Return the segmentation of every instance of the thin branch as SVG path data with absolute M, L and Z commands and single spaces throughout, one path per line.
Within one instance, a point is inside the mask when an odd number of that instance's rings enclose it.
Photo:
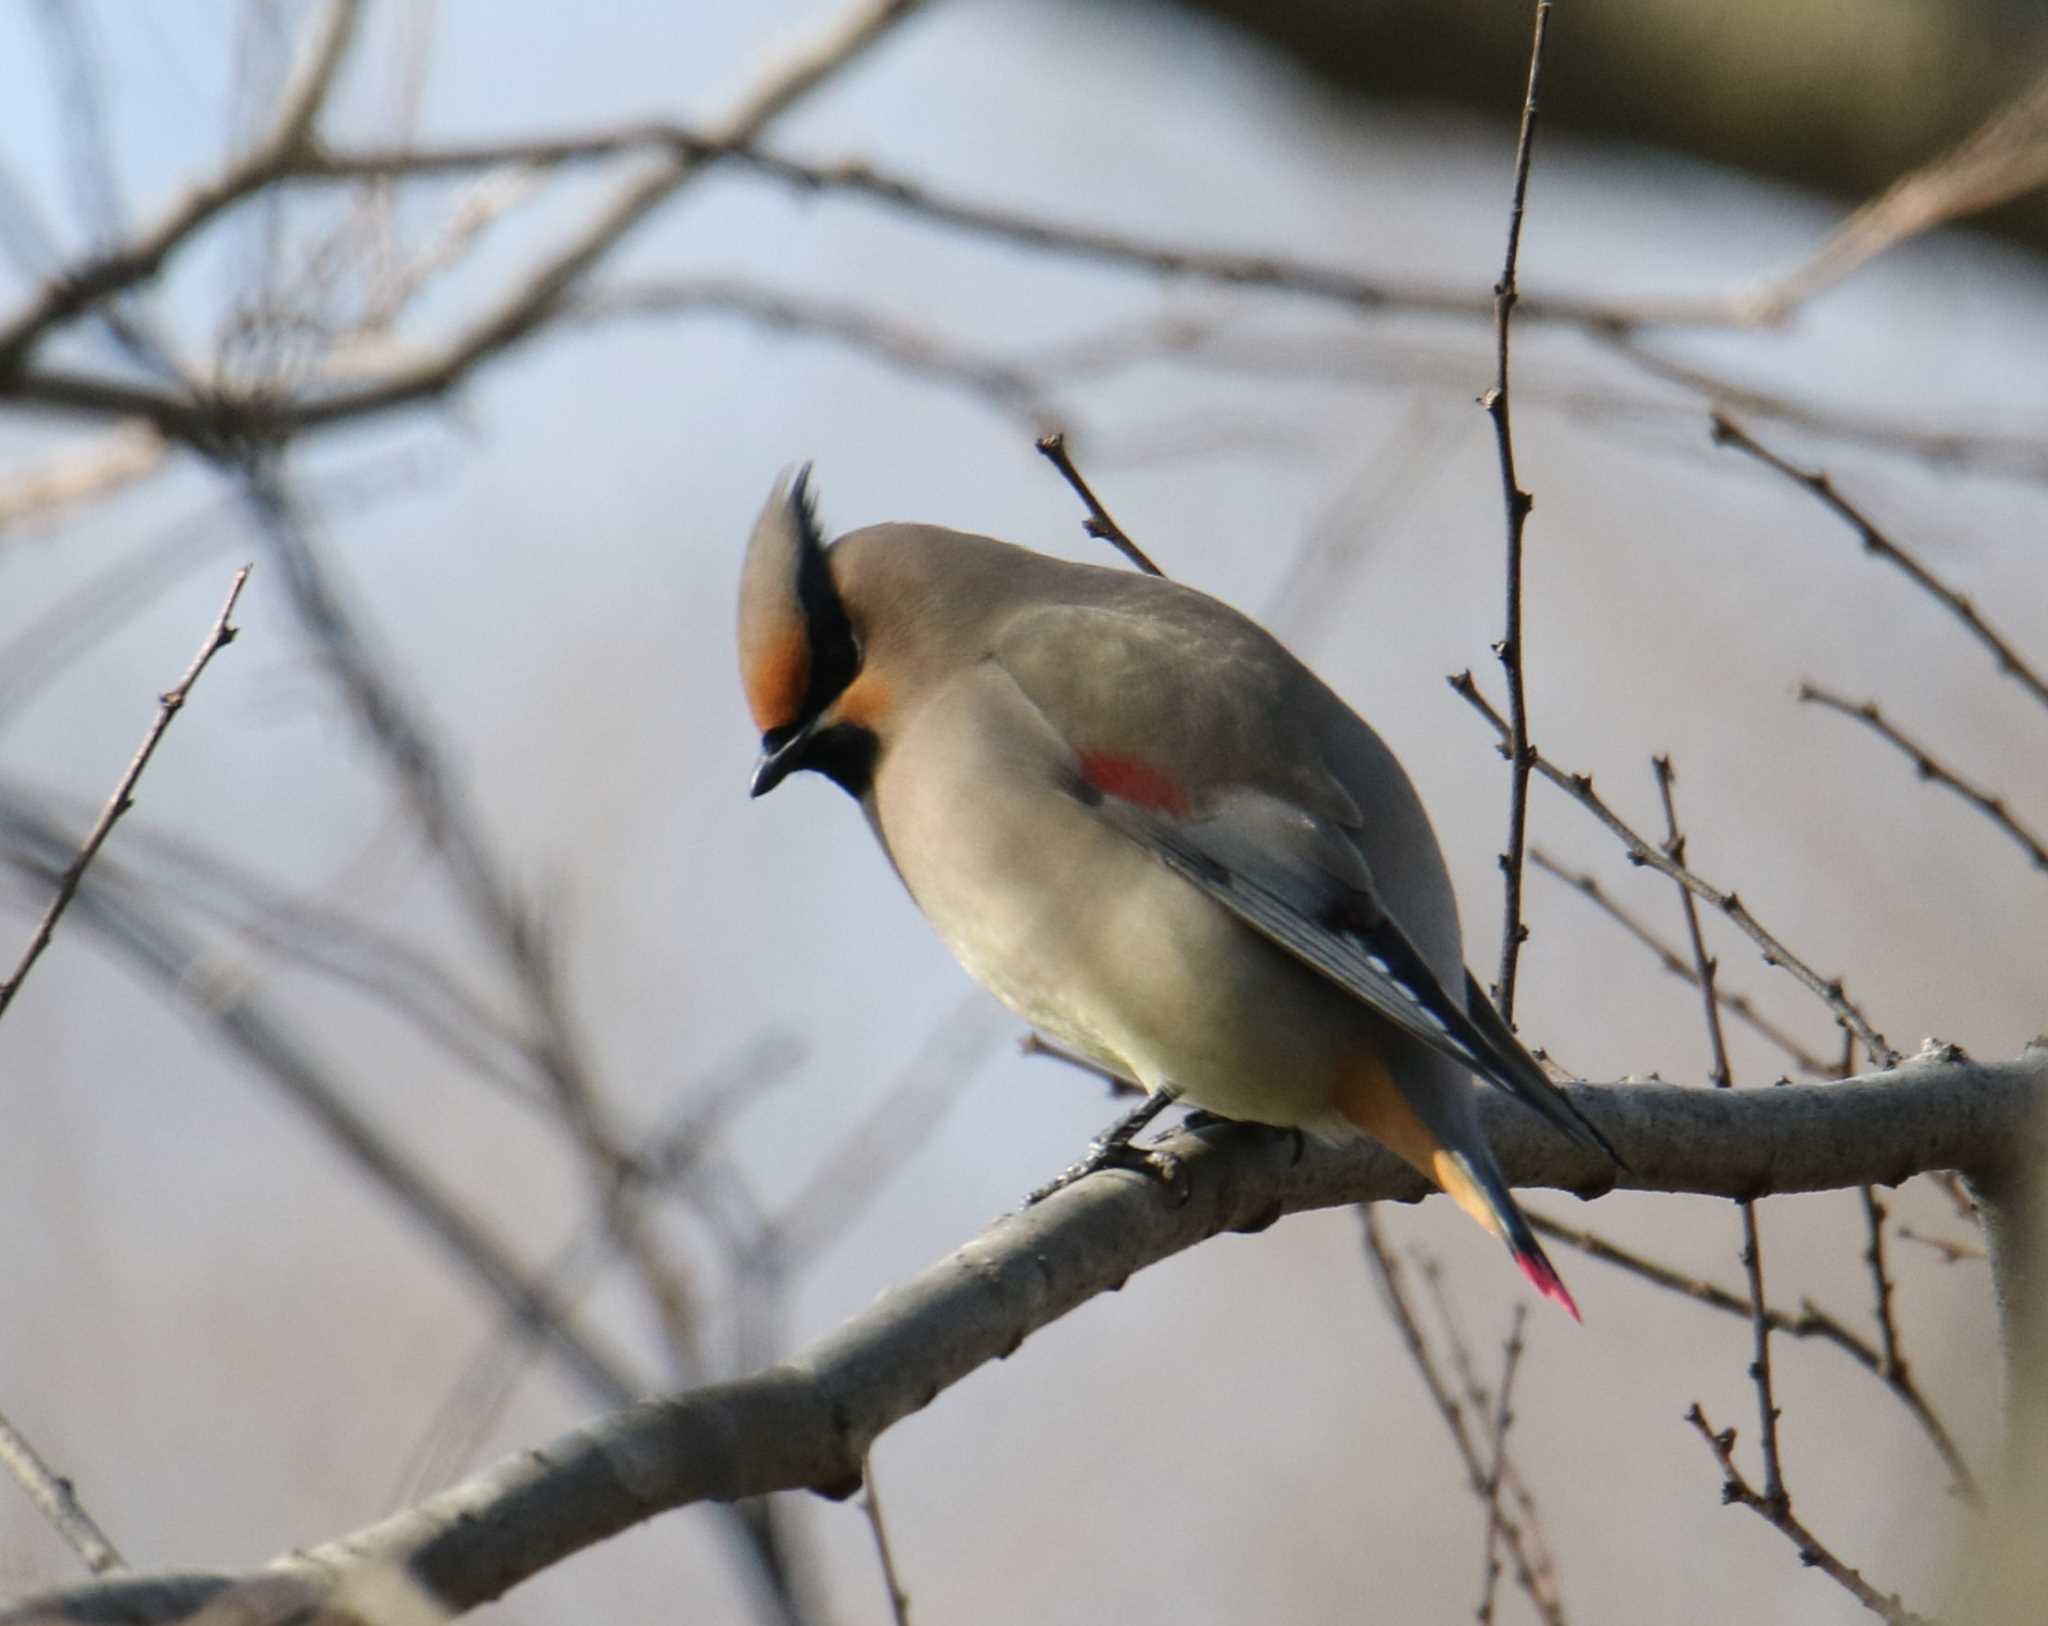
M 1575 889 L 1649 950 L 1665 971 L 1697 988 L 1699 979 L 1693 966 L 1680 959 L 1675 950 L 1635 915 L 1613 898 L 1590 871 L 1573 871 L 1548 855 L 1540 846 L 1530 848 L 1530 863 Z M 1713 995 L 1721 1007 L 1782 1051 L 1802 1071 L 1815 1076 L 1833 1073 L 1833 1064 L 1816 1055 L 1787 1030 L 1764 1015 L 1744 993 L 1726 991 L 1717 981 Z
M 1740 1203 L 1743 1241 L 1740 1257 L 1745 1271 L 1751 1311 L 1753 1357 L 1749 1371 L 1757 1391 L 1760 1441 L 1764 1466 L 1764 1501 L 1774 1510 L 1790 1511 L 1782 1473 L 1778 1421 L 1770 1356 L 1770 1321 L 1765 1313 L 1766 1297 L 1755 1201 L 1746 1198 Z M 1717 1089 L 1732 1089 L 1733 1079 L 1715 990 L 1716 960 L 1707 952 L 1694 895 L 1681 884 L 1678 890 L 1702 1002 L 1712 1061 L 1710 1080 Z M 1668 831 L 1662 848 L 1675 866 L 1685 866 L 1687 848 L 1675 807 L 1675 771 L 1669 756 L 1658 756 L 1652 761 Z
M 158 714 L 90 832 L 59 879 L 55 893 L 11 975 L 0 983 L 0 1017 L 4 1015 L 26 977 L 50 942 L 56 926 L 70 904 L 87 869 L 121 816 L 132 806 L 135 789 L 163 737 L 212 657 L 237 636 L 230 620 L 249 574 L 249 565 L 236 571 L 221 609 L 184 674 L 174 687 L 160 696 Z
M 1082 525 L 1087 535 L 1110 544 L 1138 569 L 1149 575 L 1162 576 L 1163 572 L 1123 530 L 1108 512 L 1075 466 L 1067 449 L 1064 434 L 1053 432 L 1039 437 L 1035 446 L 1055 467 L 1087 508 L 1087 516 Z
M 1872 259 L 1907 240 L 1945 222 L 1997 206 L 2048 183 L 2048 75 L 2002 107 L 1961 142 L 1932 161 L 1910 171 L 1875 198 L 1863 204 L 1796 267 L 1753 290 L 1740 301 L 1746 315 L 1762 325 L 1780 322 L 1817 294 L 1840 283 Z
M 1096 1062 L 1048 1041 L 1034 1030 L 1028 1031 L 1018 1042 L 1019 1053 L 1028 1057 L 1044 1057 L 1092 1076 L 1104 1083 L 1111 1097 L 1138 1095 L 1144 1093 L 1141 1085 L 1112 1071 Z
M 880 1568 L 887 1592 L 894 1626 L 910 1626 L 909 1595 L 901 1583 L 887 1533 L 882 1506 L 873 1472 L 872 1451 L 862 1461 L 864 1492 L 860 1499 L 860 1505 L 870 1527 Z
M 1532 758 L 1525 691 L 1522 598 L 1524 533 L 1533 498 L 1518 481 L 1512 433 L 1509 390 L 1510 323 L 1518 297 L 1516 277 L 1546 35 L 1552 0 L 1538 0 L 1515 158 L 1506 247 L 1501 277 L 1494 287 L 1493 308 L 1497 369 L 1493 386 L 1480 397 L 1494 430 L 1506 519 L 1505 584 L 1505 630 L 1494 650 L 1503 668 L 1508 698 L 1510 782 L 1507 845 L 1499 860 L 1504 879 L 1502 939 L 1494 1002 L 1512 1027 L 1519 953 L 1528 933 L 1521 907 L 1526 831 L 1528 783 Z
M 1526 1303 L 1518 1302 L 1514 1307 L 1510 1334 L 1504 1345 L 1502 1372 L 1489 1429 L 1489 1458 L 1491 1466 L 1486 1480 L 1486 1506 L 1487 1518 L 1481 1602 L 1476 1613 L 1480 1623 L 1492 1623 L 1496 1593 L 1501 1567 L 1496 1553 L 1506 1525 L 1500 1503 L 1507 1470 L 1506 1439 L 1513 1419 L 1511 1394 L 1525 1344 Z
M 623 317 L 707 313 L 739 316 L 768 328 L 827 338 L 905 373 L 956 387 L 983 399 L 1039 436 L 1061 417 L 1035 373 L 1006 360 L 971 350 L 932 331 L 864 306 L 783 291 L 736 279 L 700 278 L 684 280 L 614 284 L 567 301 L 562 316 L 572 322 L 608 320 Z
M 152 475 L 165 465 L 168 446 L 163 437 L 147 424 L 129 422 L 95 437 L 86 445 L 67 445 L 28 468 L 9 471 L 0 481 L 0 532 L 48 522 L 64 511 L 117 492 Z
M 1984 1506 L 1982 1490 L 1955 1440 L 1923 1394 L 1903 1373 L 1887 1370 L 1881 1349 L 1808 1300 L 1797 1315 L 1766 1305 L 1762 1313 L 1773 1332 L 1802 1340 L 1816 1338 L 1835 1346 L 1883 1382 L 1926 1433 L 1951 1476 L 1956 1493 L 1974 1509 Z M 1756 1314 L 1754 1301 L 1711 1282 L 1680 1271 L 1614 1243 L 1590 1230 L 1569 1226 L 1539 1213 L 1529 1214 L 1531 1225 L 1541 1234 L 1699 1304 L 1749 1320 Z
M 557 167 L 652 152 L 745 166 L 806 194 L 843 192 L 928 223 L 1021 247 L 1192 282 L 1300 296 L 1362 313 L 1408 313 L 1485 318 L 1491 305 L 1478 289 L 1375 277 L 1278 253 L 1245 252 L 1144 238 L 1121 230 L 1046 216 L 960 196 L 858 159 L 827 163 L 780 153 L 703 128 L 656 120 L 567 136 L 420 147 L 330 148 L 300 155 L 287 178 L 311 182 L 444 176 L 515 166 Z M 1527 299 L 1523 314 L 1529 320 L 1590 330 L 1631 330 L 1640 326 L 1722 328 L 1741 323 L 1732 298 L 1680 299 L 1620 304 L 1559 296 Z
M 1465 1468 L 1468 1487 L 1484 1501 L 1489 1472 L 1467 1421 L 1465 1406 L 1441 1370 L 1410 1299 L 1401 1265 L 1380 1233 L 1377 1210 L 1368 1201 L 1359 1208 L 1364 1249 L 1376 1285 L 1389 1314 L 1442 1419 Z M 1503 1520 L 1498 1533 L 1513 1566 L 1517 1582 L 1547 1626 L 1563 1626 L 1565 1617 L 1552 1572 L 1516 1522 Z M 1466 1372 L 1467 1401 L 1479 1405 L 1473 1398 L 1474 1384 L 1453 1321 L 1439 1291 L 1438 1301 L 1451 1332 L 1453 1352 Z
M 125 1560 L 79 1501 L 72 1480 L 55 1472 L 6 1416 L 0 1414 L 0 1463 L 24 1489 L 33 1504 L 95 1576 L 114 1574 L 126 1569 Z
M 1982 1261 L 1987 1257 L 1982 1245 L 1961 1242 L 1919 1231 L 1901 1224 L 1896 1232 L 1899 1239 L 1925 1247 L 1937 1253 L 1945 1264 L 1951 1265 L 1966 1261 Z
M 1967 780 L 1932 757 L 1925 748 L 1886 719 L 1874 700 L 1858 704 L 1809 682 L 1801 682 L 1796 693 L 1800 702 L 1817 704 L 1860 722 L 1910 758 L 1919 778 L 1941 784 L 1977 808 L 2025 850 L 2035 868 L 2048 871 L 2048 842 L 2013 817 L 2002 798 Z
M 1821 1570 L 1890 1626 L 1935 1626 L 1929 1619 L 1906 1609 L 1896 1594 L 1882 1594 L 1857 1571 L 1843 1562 L 1792 1513 L 1788 1503 L 1756 1492 L 1733 1462 L 1734 1429 L 1714 1432 L 1700 1406 L 1695 1402 L 1685 1416 L 1706 1442 L 1724 1472 L 1723 1501 L 1750 1507 L 1794 1544 L 1802 1564 Z
M 1891 1066 L 1899 1056 L 1846 996 L 1841 979 L 1824 979 L 1763 927 L 1735 893 L 1717 888 L 1645 841 L 1594 792 L 1592 776 L 1564 771 L 1538 752 L 1532 764 L 1534 770 L 1582 805 L 1624 844 L 1630 862 L 1657 870 L 1722 912 L 1759 947 L 1767 964 L 1784 968 L 1817 997 L 1854 1033 L 1870 1055 Z M 1450 685 L 1494 727 L 1505 751 L 1509 735 L 1508 724 L 1479 691 L 1469 670 L 1449 678 Z
M 1825 439 L 1909 457 L 1943 469 L 1973 469 L 2001 477 L 2037 482 L 2048 479 L 2048 455 L 2040 428 L 2014 429 L 2009 422 L 1977 429 L 1960 429 L 1927 419 L 1912 422 L 1804 400 L 1670 356 L 1648 344 L 1638 332 L 1621 328 L 1592 328 L 1587 336 L 1644 374 L 1703 398 L 1722 411 L 1736 411 L 1793 427 Z
M 1497 1583 L 1499 1568 L 1496 1558 L 1494 1520 L 1499 1506 L 1498 1493 L 1513 1493 L 1526 1562 L 1517 1564 L 1517 1579 L 1542 1614 L 1547 1607 L 1536 1599 L 1538 1590 L 1548 1597 L 1553 1608 L 1561 1614 L 1562 1601 L 1557 1592 L 1555 1571 L 1535 1501 L 1514 1460 L 1503 1452 L 1500 1440 L 1489 1441 L 1492 1466 L 1482 1483 L 1468 1479 L 1468 1483 L 1488 1509 L 1489 1538 L 1485 1550 L 1485 1568 Z M 1496 1415 L 1496 1401 L 1482 1382 L 1450 1297 L 1442 1268 L 1434 1258 L 1418 1250 L 1416 1258 L 1441 1323 L 1454 1370 L 1463 1394 L 1463 1407 L 1482 1419 Z M 1524 1579 L 1524 1569 L 1537 1585 L 1534 1591 Z M 1521 1306 L 1516 1307 L 1517 1324 L 1523 1319 Z
M 1857 533 L 1865 551 L 1891 564 L 1951 612 L 1994 657 L 1999 670 L 2021 684 L 2037 700 L 2048 706 L 2048 682 L 2023 659 L 2007 640 L 1988 625 L 1977 612 L 1969 598 L 1935 576 L 1882 531 L 1859 508 L 1840 495 L 1827 473 L 1799 468 L 1775 452 L 1763 446 L 1724 413 L 1716 412 L 1712 418 L 1713 441 L 1718 445 L 1730 445 L 1802 487 Z
M 1906 1379 L 1906 1363 L 1901 1351 L 1892 1308 L 1894 1285 L 1889 1274 L 1884 1248 L 1884 1222 L 1888 1213 L 1870 1185 L 1860 1187 L 1861 1202 L 1866 1222 L 1868 1239 L 1864 1254 L 1873 1281 L 1874 1317 L 1879 1330 L 1882 1359 L 1881 1373 L 1889 1380 L 1896 1376 L 1903 1383 Z
M 1186 1177 L 1170 1202 L 1153 1179 L 1116 1171 L 1078 1182 L 993 1228 L 783 1362 L 742 1380 L 633 1406 L 578 1429 L 356 1533 L 286 1557 L 252 1576 L 186 1576 L 84 1586 L 17 1602 L 0 1624 L 120 1618 L 135 1626 L 175 1619 L 231 1588 L 255 1588 L 312 1612 L 371 1569 L 400 1567 L 449 1611 L 476 1606 L 569 1555 L 659 1513 L 706 1499 L 728 1500 L 806 1486 L 844 1494 L 856 1488 L 861 1460 L 878 1435 L 987 1363 L 1013 1354 L 1030 1334 L 1148 1265 L 1222 1232 L 1259 1228 L 1286 1211 L 1425 1194 L 1423 1178 L 1376 1145 L 1293 1147 L 1274 1138 L 1179 1136 L 1168 1142 Z M 1495 1091 L 1475 1105 L 1510 1184 L 1589 1186 L 1614 1173 L 1633 1185 L 1729 1194 L 1842 1187 L 1934 1166 L 1962 1166 L 1994 1179 L 2031 1154 L 2032 1115 L 2048 1093 L 2048 1045 L 1994 1067 L 1941 1055 L 1864 1079 L 1747 1091 L 1680 1090 L 1664 1086 L 1575 1087 L 1573 1102 L 1631 1148 L 1631 1169 L 1619 1172 Z

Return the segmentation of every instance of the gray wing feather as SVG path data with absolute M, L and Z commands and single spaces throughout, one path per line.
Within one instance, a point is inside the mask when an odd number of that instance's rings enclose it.
M 1084 786 L 1077 791 L 1111 825 L 1231 911 L 1248 925 L 1349 992 L 1402 1030 L 1533 1108 L 1573 1139 L 1621 1161 L 1605 1137 L 1554 1088 L 1467 974 L 1466 1003 L 1455 1002 L 1397 922 L 1379 907 L 1364 860 L 1338 830 L 1258 792 L 1235 792 L 1210 818 L 1178 820 Z

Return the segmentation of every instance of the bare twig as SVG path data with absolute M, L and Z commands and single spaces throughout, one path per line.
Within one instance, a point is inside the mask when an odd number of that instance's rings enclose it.
M 1903 1382 L 1906 1378 L 1906 1363 L 1901 1351 L 1892 1308 L 1894 1285 L 1888 1271 L 1884 1247 L 1884 1226 L 1887 1210 L 1877 1197 L 1873 1187 L 1866 1184 L 1859 1188 L 1861 1203 L 1866 1222 L 1868 1240 L 1864 1254 L 1873 1281 L 1874 1317 L 1879 1330 L 1883 1366 L 1881 1372 L 1888 1380 L 1896 1377 Z
M 1638 331 L 1622 328 L 1591 328 L 1588 337 L 1646 375 L 1703 398 L 1724 412 L 1733 411 L 1794 427 L 1821 438 L 1906 456 L 1940 468 L 1967 468 L 2009 478 L 2037 482 L 2048 478 L 2048 454 L 2038 427 L 2015 431 L 2007 423 L 1964 429 L 1927 419 L 1902 419 L 1805 400 L 1674 357 L 1653 346 Z
M 312 182 L 449 175 L 514 166 L 553 166 L 607 160 L 639 152 L 662 151 L 741 164 L 805 192 L 844 191 L 926 222 L 1018 246 L 1196 282 L 1301 296 L 1357 311 L 1485 317 L 1491 307 L 1479 289 L 1381 278 L 1276 253 L 1243 253 L 1140 237 L 1123 231 L 1040 215 L 970 199 L 861 161 L 813 162 L 673 122 L 651 122 L 569 136 L 426 147 L 330 149 L 304 155 L 291 166 L 288 178 Z M 1726 327 L 1735 316 L 1731 299 L 1687 299 L 1624 305 L 1560 297 L 1529 298 L 1524 319 L 1590 329 L 1631 329 L 1638 326 Z
M 1752 291 L 1739 301 L 1746 315 L 1762 325 L 1779 322 L 1818 293 L 1843 281 L 1867 262 L 1900 243 L 1945 222 L 1992 207 L 2048 183 L 2048 76 L 2042 77 L 1953 148 L 1913 170 L 1858 209 L 1798 266 Z
M 1123 530 L 1109 514 L 1073 463 L 1062 433 L 1054 432 L 1041 436 L 1036 443 L 1037 450 L 1053 464 L 1089 511 L 1082 527 L 1089 536 L 1109 543 L 1137 568 L 1150 575 L 1159 576 L 1164 573 Z
M 862 1461 L 863 1494 L 859 1502 L 870 1528 L 889 1601 L 893 1626 L 910 1626 L 909 1596 L 901 1582 L 888 1537 L 883 1511 L 873 1471 L 872 1451 Z
M 871 308 L 768 288 L 757 282 L 715 278 L 610 285 L 565 303 L 562 315 L 572 321 L 603 320 L 624 316 L 706 313 L 739 316 L 769 328 L 824 337 L 906 373 L 965 390 L 1027 426 L 1034 435 L 1045 435 L 1061 416 L 1035 373 L 1014 363 L 971 350 L 939 334 Z
M 1782 967 L 1823 1001 L 1842 1023 L 1853 1031 L 1868 1053 L 1890 1067 L 1899 1056 L 1870 1024 L 1858 1007 L 1847 999 L 1841 979 L 1824 979 L 1763 927 L 1735 893 L 1717 888 L 1645 841 L 1594 792 L 1592 776 L 1564 771 L 1538 752 L 1531 767 L 1583 806 L 1622 842 L 1632 863 L 1658 870 L 1719 910 L 1759 947 L 1767 964 Z M 1505 751 L 1509 735 L 1508 724 L 1479 691 L 1469 670 L 1449 678 L 1450 685 L 1494 727 Z
M 1089 1059 L 1050 1042 L 1032 1029 L 1018 1043 L 1019 1052 L 1026 1056 L 1047 1058 L 1089 1074 L 1102 1081 L 1112 1097 L 1143 1093 L 1143 1087 L 1134 1081 L 1117 1074 Z
M 2040 702 L 2048 706 L 2048 684 L 2001 635 L 1984 621 L 1968 598 L 1935 576 L 1882 531 L 1859 508 L 1840 495 L 1827 473 L 1802 469 L 1758 442 L 1725 413 L 1717 412 L 1711 417 L 1714 443 L 1733 446 L 1808 491 L 1857 533 L 1865 551 L 1891 564 L 1952 613 L 1995 658 L 1999 671 L 2012 677 Z
M 1698 973 L 1647 925 L 1613 898 L 1590 871 L 1573 871 L 1548 855 L 1542 847 L 1532 847 L 1529 856 L 1533 866 L 1560 879 L 1594 904 L 1648 949 L 1665 971 L 1697 987 Z M 1787 1030 L 1761 1013 L 1747 995 L 1722 988 L 1717 978 L 1714 995 L 1721 1007 L 1779 1049 L 1802 1071 L 1815 1075 L 1831 1074 L 1834 1065 L 1818 1056 Z
M 1974 806 L 2023 848 L 2037 869 L 2048 871 L 2048 843 L 2013 816 L 2002 798 L 1967 780 L 1932 757 L 1925 748 L 1886 719 L 1874 700 L 1858 704 L 1809 682 L 1801 682 L 1796 693 L 1801 702 L 1819 705 L 1860 722 L 1909 757 L 1919 778 L 1941 784 Z
M 29 468 L 9 472 L 0 482 L 0 532 L 46 522 L 73 507 L 108 495 L 148 477 L 165 466 L 167 446 L 162 436 L 146 424 L 124 424 L 96 437 L 87 445 L 68 445 Z
M 1949 1431 L 1926 1398 L 1904 1374 L 1887 1370 L 1881 1349 L 1808 1300 L 1797 1315 L 1767 1305 L 1762 1312 L 1772 1332 L 1802 1340 L 1816 1338 L 1833 1345 L 1885 1383 L 1927 1435 L 1950 1474 L 1957 1494 L 1975 1508 L 1983 1505 L 1982 1493 L 1974 1474 Z M 1711 1282 L 1695 1277 L 1625 1248 L 1588 1229 L 1569 1226 L 1541 1214 L 1530 1213 L 1531 1225 L 1541 1234 L 1702 1305 L 1749 1320 L 1756 1316 L 1754 1301 Z
M 134 791 L 165 733 L 212 657 L 237 635 L 230 620 L 251 568 L 245 565 L 234 574 L 225 602 L 181 679 L 160 697 L 158 714 L 90 832 L 60 877 L 57 888 L 12 974 L 0 984 L 0 1017 L 4 1015 L 28 973 L 48 945 L 57 924 L 72 901 L 85 872 L 121 816 L 133 805 Z
M 1519 1362 L 1525 1313 L 1522 1305 L 1515 1308 L 1511 1360 L 1500 1390 L 1490 1392 L 1484 1384 L 1450 1297 L 1442 1268 L 1434 1258 L 1418 1250 L 1416 1260 L 1438 1314 L 1463 1399 L 1462 1404 L 1476 1418 L 1493 1420 L 1488 1444 L 1489 1467 L 1482 1487 L 1473 1487 L 1487 1513 L 1487 1539 L 1485 1544 L 1482 1619 L 1489 1619 L 1500 1570 L 1498 1559 L 1500 1496 L 1512 1493 L 1516 1504 L 1530 1572 L 1554 1596 L 1555 1574 L 1536 1503 L 1512 1458 L 1505 1455 L 1505 1403 L 1513 1381 L 1513 1365 Z
M 1512 1027 L 1519 953 L 1528 933 L 1521 909 L 1529 776 L 1532 757 L 1525 692 L 1522 599 L 1524 532 L 1533 500 L 1517 477 L 1510 412 L 1509 379 L 1510 323 L 1518 297 L 1516 278 L 1550 0 L 1538 0 L 1516 151 L 1503 272 L 1492 293 L 1497 368 L 1493 385 L 1480 398 L 1494 429 L 1506 520 L 1505 585 L 1505 631 L 1494 649 L 1504 671 L 1508 699 L 1510 784 L 1507 845 L 1499 860 L 1504 879 L 1502 938 L 1494 1002 Z
M 0 1463 L 18 1482 L 38 1510 L 95 1576 L 113 1574 L 126 1568 L 125 1560 L 78 1500 L 72 1480 L 55 1472 L 6 1416 L 0 1414 Z
M 1490 1473 L 1467 1420 L 1465 1406 L 1438 1365 L 1411 1301 L 1400 1264 L 1380 1233 L 1376 1207 L 1366 1202 L 1359 1209 L 1366 1258 L 1383 1301 L 1465 1467 L 1468 1485 L 1483 1502 Z M 1503 1517 L 1498 1532 L 1514 1570 L 1516 1581 L 1547 1626 L 1563 1626 L 1564 1612 L 1548 1563 L 1539 1561 L 1519 1522 Z M 1468 1375 L 1468 1395 L 1477 1383 Z
M 1745 1198 L 1740 1202 L 1743 1242 L 1740 1256 L 1746 1274 L 1751 1313 L 1753 1352 L 1750 1374 L 1757 1390 L 1760 1441 L 1764 1466 L 1764 1500 L 1774 1509 L 1789 1510 L 1789 1495 L 1784 1486 L 1770 1353 L 1770 1323 L 1765 1311 L 1766 1299 L 1755 1201 Z M 1719 1090 L 1734 1087 L 1715 988 L 1717 961 L 1707 952 L 1693 893 L 1681 884 L 1678 889 L 1703 1007 L 1712 1060 L 1711 1081 Z M 1652 761 L 1668 830 L 1663 849 L 1674 865 L 1684 867 L 1686 844 L 1675 809 L 1675 771 L 1668 755 Z
M 1909 1226 L 1900 1225 L 1895 1233 L 1901 1240 L 1925 1247 L 1937 1253 L 1946 1265 L 1967 1261 L 1982 1261 L 1987 1257 L 1982 1245 L 1962 1242 L 1917 1231 Z
M 1754 1510 L 1796 1546 L 1801 1563 L 1821 1570 L 1891 1626 L 1935 1626 L 1929 1619 L 1906 1609 L 1896 1594 L 1885 1595 L 1869 1584 L 1860 1573 L 1843 1562 L 1792 1513 L 1789 1503 L 1781 1497 L 1774 1499 L 1754 1490 L 1733 1462 L 1734 1429 L 1714 1432 L 1701 1408 L 1696 1402 L 1685 1416 L 1705 1440 L 1722 1469 L 1724 1476 L 1723 1503 L 1739 1503 Z
M 1489 1429 L 1489 1455 L 1491 1466 L 1486 1485 L 1487 1524 L 1481 1601 L 1476 1614 L 1481 1623 L 1492 1622 L 1500 1568 L 1497 1553 L 1503 1526 L 1501 1499 L 1506 1470 L 1506 1438 L 1513 1419 L 1512 1392 L 1521 1357 L 1525 1349 L 1524 1335 L 1527 1307 L 1524 1302 L 1515 1304 L 1510 1334 L 1504 1345 L 1502 1373 Z

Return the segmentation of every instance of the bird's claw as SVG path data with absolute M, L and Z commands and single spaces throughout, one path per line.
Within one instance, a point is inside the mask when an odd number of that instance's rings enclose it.
M 1138 1147 L 1129 1140 L 1104 1138 L 1092 1142 L 1085 1157 L 1071 1165 L 1052 1180 L 1028 1194 L 1022 1206 L 1030 1208 L 1092 1174 L 1109 1169 L 1123 1169 L 1150 1176 L 1160 1181 L 1178 1202 L 1186 1202 L 1188 1194 L 1188 1179 L 1181 1160 L 1168 1151 Z

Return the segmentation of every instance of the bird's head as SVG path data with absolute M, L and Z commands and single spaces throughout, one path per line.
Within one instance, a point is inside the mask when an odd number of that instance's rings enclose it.
M 878 682 L 865 681 L 861 633 L 836 581 L 831 556 L 820 537 L 806 464 L 778 482 L 756 524 L 746 553 L 739 593 L 739 654 L 746 699 L 761 736 L 762 752 L 752 779 L 752 795 L 762 796 L 799 768 L 820 771 L 858 798 L 867 790 L 879 744 L 874 726 L 882 692 Z

